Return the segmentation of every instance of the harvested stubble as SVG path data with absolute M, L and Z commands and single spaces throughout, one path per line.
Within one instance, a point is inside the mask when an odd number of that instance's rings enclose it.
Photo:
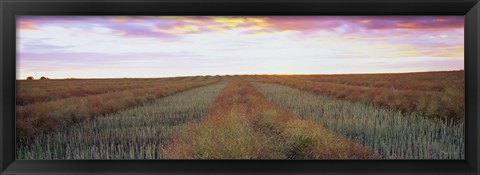
M 229 83 L 217 98 L 210 108 L 207 116 L 200 122 L 185 124 L 167 145 L 166 153 L 168 158 L 177 159 L 359 159 L 378 158 L 378 155 L 344 137 L 337 135 L 325 129 L 315 121 L 297 119 L 290 113 L 284 109 L 269 102 L 249 84 L 245 81 L 230 79 Z
M 69 127 L 52 132 L 39 134 L 34 140 L 23 140 L 19 143 L 17 151 L 17 158 L 22 159 L 161 159 L 165 158 L 163 151 L 164 142 L 171 137 L 172 133 L 176 132 L 177 126 L 185 122 L 200 120 L 202 116 L 206 115 L 208 107 L 224 86 L 227 84 L 223 81 L 212 85 L 193 89 L 155 100 L 142 106 L 129 109 L 113 114 L 111 114 L 82 122 Z
M 346 136 L 381 153 L 384 158 L 391 159 L 464 159 L 465 150 L 464 127 L 464 123 L 456 124 L 452 121 L 442 121 L 429 118 L 415 114 L 409 114 L 390 108 L 383 108 L 358 102 L 351 102 L 344 100 L 338 100 L 333 98 L 299 90 L 286 86 L 275 84 L 254 83 L 254 87 L 271 101 L 291 111 L 299 116 L 317 120 L 327 128 L 331 130 Z

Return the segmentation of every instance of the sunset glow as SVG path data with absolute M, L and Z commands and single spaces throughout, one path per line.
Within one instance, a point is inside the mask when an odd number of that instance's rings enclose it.
M 456 70 L 464 69 L 464 16 L 458 16 L 274 16 L 236 16 L 232 17 L 214 16 L 19 16 L 17 20 L 17 79 L 24 79 L 29 76 L 39 77 L 62 78 L 74 77 L 81 78 L 163 77 L 201 75 L 249 74 L 329 74 L 410 72 Z

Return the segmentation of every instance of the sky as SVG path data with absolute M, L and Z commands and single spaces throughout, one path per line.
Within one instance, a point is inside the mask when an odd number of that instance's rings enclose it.
M 464 16 L 458 16 L 17 16 L 17 79 L 25 79 L 27 76 L 57 78 L 124 78 L 189 76 L 196 75 L 256 74 L 334 74 L 357 73 L 388 73 L 455 70 L 464 69 Z

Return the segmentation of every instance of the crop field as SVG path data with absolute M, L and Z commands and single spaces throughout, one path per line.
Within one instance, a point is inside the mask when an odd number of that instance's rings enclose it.
M 305 92 L 285 86 L 276 84 L 260 84 L 255 84 L 255 86 L 267 99 L 283 107 L 304 118 L 316 120 L 323 124 L 326 128 L 346 136 L 380 153 L 387 159 L 463 159 L 465 151 L 464 146 L 465 141 L 463 137 L 464 128 L 464 124 L 455 124 L 431 119 L 415 114 L 407 114 L 393 109 L 383 108 L 373 105 L 334 99 L 326 96 Z
M 225 82 L 220 82 L 209 85 L 193 89 L 155 100 L 140 106 L 88 120 L 54 132 L 39 134 L 34 140 L 27 142 L 22 142 L 18 154 L 19 158 L 30 159 L 160 159 L 165 158 L 162 146 L 166 140 L 170 138 L 177 128 L 177 126 L 189 121 L 193 121 L 200 120 L 207 111 L 209 105 L 220 91 L 225 86 Z
M 16 99 L 17 150 L 16 155 L 18 159 L 461 159 L 465 159 L 464 118 L 464 72 L 460 71 L 382 74 L 306 75 L 266 75 L 200 76 L 161 78 L 87 79 L 18 80 Z
M 464 71 L 452 71 L 448 72 L 434 72 L 412 73 L 386 74 L 374 74 L 370 75 L 366 74 L 354 75 L 303 75 L 281 76 L 250 76 L 249 78 L 262 82 L 275 83 L 290 86 L 302 90 L 325 95 L 341 100 L 356 101 L 364 103 L 370 103 L 385 107 L 397 109 L 406 112 L 410 113 L 414 112 L 424 116 L 457 122 L 464 120 Z
M 155 83 L 148 86 L 140 85 L 136 88 L 129 90 L 102 93 L 79 97 L 72 97 L 38 103 L 34 103 L 27 105 L 17 105 L 16 113 L 17 131 L 17 138 L 25 138 L 30 137 L 38 133 L 51 131 L 52 129 L 65 127 L 83 120 L 89 118 L 117 111 L 126 108 L 142 104 L 150 100 L 193 88 L 213 83 L 218 81 L 219 77 L 214 78 L 208 77 L 193 77 L 186 79 L 182 78 L 178 79 L 171 79 Z M 85 80 L 77 86 L 82 86 L 89 83 L 90 80 Z M 47 92 L 50 86 L 42 86 L 38 89 L 43 89 Z M 132 84 L 136 84 L 136 82 L 129 82 Z M 57 91 L 50 91 L 49 92 L 54 93 Z M 51 81 L 49 80 L 39 80 L 42 81 Z M 103 86 L 98 87 L 102 90 Z M 54 83 L 51 87 L 55 87 Z
M 344 137 L 328 131 L 318 123 L 310 120 L 299 119 L 284 109 L 269 102 L 246 81 L 236 80 L 231 80 L 212 105 L 207 115 L 202 121 L 186 125 L 181 130 L 167 146 L 167 157 L 175 159 L 287 159 L 361 159 L 376 158 L 378 155 Z
M 192 80 L 196 78 L 203 78 L 201 77 L 186 77 L 182 78 L 173 78 L 151 79 L 107 79 L 77 80 L 73 79 L 67 80 L 32 81 L 19 81 L 17 84 L 18 95 L 16 97 L 16 104 L 22 106 L 34 103 L 44 102 L 67 98 L 74 97 L 80 97 L 85 96 L 119 91 L 138 88 L 148 87 L 157 85 L 171 81 L 185 81 Z M 88 84 L 88 86 L 84 85 Z

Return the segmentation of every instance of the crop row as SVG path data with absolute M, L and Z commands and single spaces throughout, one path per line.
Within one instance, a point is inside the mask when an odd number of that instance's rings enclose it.
M 325 95 L 338 99 L 356 102 L 369 103 L 389 108 L 393 108 L 410 113 L 415 113 L 434 118 L 439 118 L 445 120 L 452 120 L 462 122 L 464 118 L 464 90 L 463 86 L 455 88 L 446 88 L 440 91 L 428 91 L 405 89 L 397 89 L 374 87 L 357 86 L 335 83 L 310 81 L 302 78 L 297 78 L 300 76 L 249 76 L 261 82 L 282 84 L 302 90 Z
M 394 89 L 409 90 L 436 91 L 441 91 L 447 88 L 462 88 L 464 85 L 464 71 L 448 71 L 446 72 L 430 72 L 408 73 L 377 74 L 358 74 L 336 75 L 292 75 L 292 77 L 311 81 L 335 83 L 349 85 L 372 87 L 377 87 Z
M 92 120 L 88 120 L 54 132 L 42 133 L 38 135 L 32 140 L 21 140 L 18 145 L 17 154 L 17 158 L 22 159 L 164 159 L 164 144 L 178 128 L 179 125 L 189 121 L 196 121 L 201 119 L 201 117 L 206 115 L 208 108 L 211 103 L 225 85 L 227 83 L 224 81 L 214 84 L 189 90 L 158 99 L 141 106 L 120 111 L 113 114 L 108 114 L 102 117 L 98 117 Z
M 145 87 L 128 90 L 81 97 L 76 97 L 63 99 L 41 103 L 37 103 L 25 106 L 17 106 L 16 112 L 17 138 L 22 138 L 31 137 L 38 133 L 50 131 L 54 129 L 68 126 L 74 123 L 105 114 L 115 112 L 126 108 L 140 105 L 157 98 L 166 96 L 178 92 L 218 82 L 219 77 L 212 79 L 198 79 L 194 81 L 168 81 L 152 87 Z
M 182 77 L 150 79 L 88 79 L 58 80 L 29 81 L 19 80 L 17 82 L 16 105 L 26 105 L 34 103 L 50 101 L 72 97 L 78 97 L 99 94 L 145 87 L 155 86 L 170 81 L 188 81 L 200 78 L 209 78 L 199 76 L 197 77 Z
M 339 100 L 325 96 L 303 91 L 282 85 L 274 84 L 255 83 L 254 85 L 258 91 L 265 95 L 267 99 L 291 111 L 297 115 L 309 119 L 317 120 L 327 128 L 335 132 L 346 136 L 381 153 L 386 159 L 463 159 L 465 154 L 464 123 L 454 125 L 450 122 L 445 122 L 413 114 L 408 114 L 392 109 L 379 107 L 375 105 L 371 105 L 358 102 L 351 102 L 344 100 Z
M 209 109 L 208 115 L 199 122 L 184 124 L 172 140 L 167 143 L 166 152 L 167 158 L 178 159 L 350 159 L 359 159 L 378 158 L 378 155 L 344 137 L 328 131 L 316 121 L 298 119 L 286 110 L 269 102 L 247 82 L 231 78 L 229 83 L 219 95 Z

